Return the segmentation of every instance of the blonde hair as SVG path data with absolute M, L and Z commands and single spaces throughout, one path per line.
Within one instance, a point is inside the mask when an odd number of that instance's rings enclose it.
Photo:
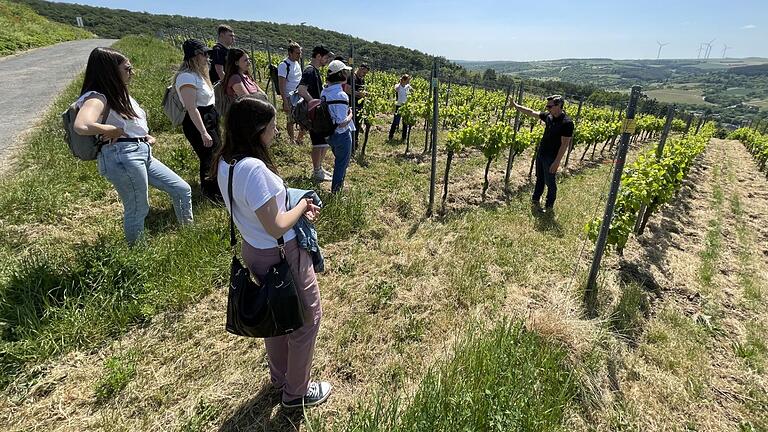
M 197 55 L 188 60 L 184 60 L 181 64 L 177 72 L 174 77 L 174 84 L 177 79 L 179 74 L 187 72 L 196 74 L 200 75 L 203 80 L 213 89 L 213 85 L 208 74 L 208 61 L 203 59 Z

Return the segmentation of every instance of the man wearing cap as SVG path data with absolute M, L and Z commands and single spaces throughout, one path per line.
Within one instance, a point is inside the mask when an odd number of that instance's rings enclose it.
M 546 109 L 548 112 L 539 112 L 513 102 L 515 108 L 522 113 L 545 122 L 545 128 L 536 157 L 536 182 L 532 197 L 532 207 L 537 211 L 541 211 L 540 200 L 546 184 L 547 190 L 544 210 L 548 213 L 552 213 L 557 191 L 556 174 L 563 156 L 571 143 L 574 130 L 574 123 L 565 113 L 563 109 L 564 100 L 559 94 L 547 97 Z
M 235 35 L 233 30 L 229 25 L 220 24 L 217 29 L 217 42 L 213 47 L 209 55 L 211 62 L 209 71 L 210 83 L 215 84 L 224 78 L 225 73 L 224 68 L 229 49 L 234 45 L 235 39 Z
M 319 99 L 323 88 L 323 83 L 320 68 L 326 65 L 328 62 L 330 51 L 322 46 L 315 46 L 312 51 L 312 55 L 310 63 L 304 70 L 296 92 L 305 100 Z M 323 169 L 322 163 L 329 146 L 325 137 L 321 136 L 310 131 L 310 135 L 312 146 L 311 156 L 313 168 L 312 177 L 314 181 L 330 181 L 332 177 L 331 173 Z

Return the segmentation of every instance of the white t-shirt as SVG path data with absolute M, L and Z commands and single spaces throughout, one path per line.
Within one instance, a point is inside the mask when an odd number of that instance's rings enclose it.
M 255 212 L 275 196 L 279 212 L 282 213 L 286 211 L 286 190 L 282 179 L 266 167 L 263 161 L 256 158 L 248 157 L 237 162 L 234 169 L 233 188 L 234 207 L 229 201 L 228 190 L 229 164 L 223 160 L 219 160 L 217 180 L 227 208 L 233 215 L 234 223 L 246 242 L 257 249 L 268 249 L 277 247 L 277 242 L 263 227 Z M 296 237 L 293 229 L 289 229 L 283 236 L 285 243 Z
M 288 58 L 287 58 L 278 65 L 278 76 L 286 78 L 286 93 L 290 93 L 296 90 L 302 77 L 302 72 L 299 63 Z M 286 64 L 286 61 L 290 65 L 290 69 Z
M 180 92 L 180 88 L 185 85 L 192 85 L 196 90 L 196 107 L 204 107 L 212 105 L 215 103 L 214 91 L 200 75 L 190 72 L 183 72 L 178 75 L 175 83 L 175 87 L 179 95 L 180 100 L 184 103 Z
M 146 136 L 149 132 L 147 121 L 146 113 L 139 105 L 136 100 L 129 96 L 130 102 L 138 117 L 131 119 L 125 119 L 119 114 L 111 108 L 104 124 L 115 126 L 123 129 L 125 136 L 129 138 L 140 138 Z M 82 107 L 86 100 L 92 98 L 96 97 L 102 100 L 106 104 L 106 98 L 100 93 L 93 91 L 89 91 L 84 94 L 77 100 L 76 105 L 78 109 Z M 98 122 L 102 122 L 101 116 L 98 120 Z
M 397 97 L 396 105 L 402 105 L 406 103 L 408 95 L 412 88 L 409 83 L 403 86 L 399 83 L 396 87 Z

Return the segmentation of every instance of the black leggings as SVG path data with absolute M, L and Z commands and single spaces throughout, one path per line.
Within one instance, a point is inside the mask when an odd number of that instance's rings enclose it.
M 213 156 L 217 149 L 221 146 L 221 142 L 219 134 L 219 116 L 214 106 L 210 105 L 205 107 L 197 107 L 206 129 L 213 141 L 212 147 L 205 147 L 200 133 L 187 112 L 182 124 L 184 134 L 187 139 L 200 160 L 200 164 L 199 171 L 201 192 L 203 196 L 216 200 L 221 199 L 221 193 L 216 180 L 209 178 L 208 173 L 211 167 Z

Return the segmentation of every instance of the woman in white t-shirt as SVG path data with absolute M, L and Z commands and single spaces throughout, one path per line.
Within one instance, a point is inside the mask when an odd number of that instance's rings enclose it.
M 310 375 L 315 343 L 322 313 L 318 286 L 311 255 L 298 246 L 293 227 L 302 216 L 312 221 L 320 212 L 311 199 L 304 199 L 288 210 L 285 186 L 271 157 L 269 149 L 276 132 L 276 111 L 272 105 L 249 94 L 237 100 L 231 105 L 226 121 L 226 135 L 221 149 L 214 159 L 218 184 L 222 191 L 228 190 L 230 164 L 234 163 L 232 186 L 233 203 L 224 193 L 224 202 L 243 238 L 242 257 L 252 273 L 263 281 L 269 268 L 281 261 L 276 239 L 282 237 L 285 243 L 284 248 L 305 313 L 304 326 L 287 335 L 265 339 L 272 385 L 282 392 L 282 406 L 288 408 L 314 406 L 325 401 L 331 393 L 331 385 L 326 382 L 310 382 Z
M 216 202 L 220 202 L 222 197 L 216 182 L 207 175 L 211 168 L 213 155 L 220 146 L 219 125 L 219 116 L 214 105 L 215 100 L 213 86 L 210 81 L 208 70 L 208 55 L 209 49 L 202 41 L 190 39 L 183 43 L 184 60 L 179 69 L 174 79 L 174 85 L 186 110 L 186 114 L 182 124 L 182 128 L 185 136 L 200 160 L 199 174 L 202 195 Z
M 129 94 L 127 89 L 133 74 L 133 68 L 129 60 L 118 51 L 108 48 L 95 48 L 89 56 L 80 97 L 76 103 L 79 109 L 74 125 L 76 133 L 83 135 L 99 135 L 104 142 L 97 156 L 98 172 L 114 185 L 124 206 L 124 230 L 127 241 L 132 245 L 140 238 L 144 228 L 144 221 L 149 211 L 148 186 L 153 186 L 168 193 L 171 197 L 178 221 L 182 224 L 192 223 L 191 191 L 190 186 L 174 172 L 152 156 L 151 146 L 155 144 L 155 138 L 150 135 L 145 112 Z

